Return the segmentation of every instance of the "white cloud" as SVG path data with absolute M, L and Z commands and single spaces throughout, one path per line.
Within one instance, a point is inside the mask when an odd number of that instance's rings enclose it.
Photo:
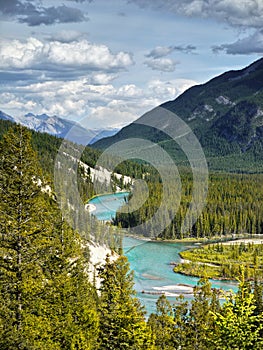
M 136 119 L 134 112 L 134 108 L 122 102 L 113 100 L 106 106 L 100 106 L 92 109 L 90 114 L 86 120 L 84 120 L 84 126 L 95 125 L 102 127 L 120 128 Z
M 255 32 L 251 35 L 244 38 L 240 39 L 233 43 L 229 44 L 223 44 L 219 46 L 216 46 L 212 47 L 213 52 L 216 53 L 221 52 L 219 51 L 224 51 L 228 54 L 233 54 L 231 55 L 240 54 L 255 54 L 253 53 L 262 54 L 263 52 L 263 30 L 260 30 Z
M 148 83 L 148 89 L 151 95 L 154 96 L 159 96 L 159 98 L 162 102 L 173 99 L 177 96 L 184 92 L 184 91 L 192 86 L 197 84 L 195 81 L 186 79 L 177 79 L 169 81 L 162 81 L 158 79 L 154 80 L 153 80 Z
M 133 84 L 128 84 L 130 85 L 124 85 L 119 88 L 117 92 L 117 95 L 122 97 L 130 99 L 131 98 L 137 98 L 142 96 L 144 92 L 143 91 L 141 88 L 139 88 Z
M 87 119 L 89 123 L 95 123 L 99 121 L 100 125 L 103 126 L 122 127 L 135 120 L 146 112 L 166 101 L 174 99 L 180 94 L 188 88 L 197 83 L 191 80 L 179 79 L 168 82 L 159 80 L 149 81 L 146 87 L 143 91 L 134 85 L 126 85 L 117 90 L 114 98 L 104 106 L 100 106 L 92 108 L 91 112 Z
M 50 37 L 50 41 L 58 41 L 64 43 L 69 43 L 73 41 L 77 40 L 84 36 L 84 34 L 80 32 L 73 30 L 62 30 L 60 31 L 55 33 Z
M 147 57 L 151 57 L 157 59 L 155 58 L 160 58 L 168 55 L 174 51 L 174 48 L 171 46 L 157 46 L 157 47 L 150 51 L 146 56 Z
M 158 11 L 162 10 L 191 17 L 196 17 L 213 18 L 223 22 L 226 22 L 233 26 L 237 26 L 257 28 L 261 28 L 263 25 L 263 0 L 165 0 L 167 1 L 159 0 L 129 0 L 137 4 L 141 7 L 150 7 L 158 10 Z
M 81 70 L 94 69 L 105 71 L 126 69 L 129 66 L 133 64 L 132 56 L 129 53 L 120 51 L 114 55 L 106 45 L 93 44 L 84 39 L 67 43 L 55 41 L 45 43 L 35 38 L 31 37 L 24 42 L 18 40 L 14 40 L 10 42 L 2 42 L 0 45 L 0 68 L 9 69 L 39 69 L 47 71 L 57 69 L 58 72 L 64 69 L 77 68 Z
M 176 45 L 174 46 L 158 46 L 152 50 L 147 54 L 144 56 L 149 58 L 158 59 L 164 57 L 170 54 L 175 51 L 177 51 L 188 54 L 191 53 L 193 53 L 194 50 L 196 50 L 196 46 L 192 45 L 185 45 L 187 46 L 180 45 Z
M 98 85 L 102 85 L 109 84 L 109 83 L 117 78 L 117 75 L 115 74 L 111 74 L 100 73 L 96 74 L 93 74 L 90 79 L 92 84 Z
M 31 68 L 32 65 L 37 64 L 39 60 L 42 61 L 44 46 L 42 42 L 34 38 L 29 38 L 25 43 L 18 40 L 14 40 L 10 42 L 2 42 L 0 45 L 0 68 L 10 69 L 14 68 L 18 69 Z
M 144 63 L 150 68 L 154 70 L 158 70 L 164 72 L 173 72 L 175 69 L 177 62 L 174 60 L 170 58 L 153 58 L 151 59 L 145 60 L 145 62 Z
M 195 82 L 190 80 L 174 80 L 169 82 L 158 80 L 149 81 L 147 85 L 142 89 L 134 84 L 125 84 L 117 88 L 110 84 L 98 85 L 93 85 L 88 79 L 85 78 L 72 81 L 52 81 L 32 84 L 25 86 L 20 86 L 9 88 L 13 91 L 6 91 L 0 95 L 1 105 L 2 110 L 11 115 L 18 109 L 21 115 L 30 112 L 37 114 L 45 113 L 75 120 L 84 118 L 85 126 L 89 128 L 108 127 L 120 127 L 133 121 L 149 110 L 164 102 L 173 99 L 187 88 L 195 84 Z
M 107 46 L 103 45 L 95 45 L 90 43 L 86 40 L 81 40 L 83 41 L 69 43 L 51 42 L 45 50 L 47 61 L 53 63 L 58 64 L 64 66 L 78 66 L 94 68 L 98 68 L 104 70 L 115 68 L 119 69 L 124 68 L 131 65 L 133 62 L 130 54 L 124 52 L 120 52 L 115 55 L 112 54 Z
M 11 99 L 6 99 L 4 95 L 5 94 L 0 94 L 0 100 L 1 98 L 3 108 L 1 107 L 3 109 L 9 111 L 16 110 L 25 111 L 31 111 L 38 107 L 37 102 L 36 102 L 32 100 L 27 100 L 18 96 L 14 95 L 13 96 Z

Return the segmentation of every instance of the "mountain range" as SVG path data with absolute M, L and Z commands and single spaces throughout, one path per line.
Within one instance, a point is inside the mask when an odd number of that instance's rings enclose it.
M 97 141 L 101 138 L 113 135 L 120 129 L 87 129 L 83 127 L 78 123 L 55 116 L 50 116 L 46 114 L 36 115 L 29 113 L 25 115 L 16 117 L 11 116 L 1 111 L 0 112 L 0 119 L 7 120 L 16 123 L 21 124 L 33 130 L 38 132 L 45 133 L 62 138 L 67 138 L 71 141 L 80 144 L 91 144 Z
M 224 73 L 203 84 L 193 86 L 174 100 L 163 103 L 160 108 L 171 112 L 178 117 L 188 125 L 198 139 L 203 149 L 210 170 L 216 170 L 233 172 L 263 172 L 263 57 L 242 70 L 232 70 Z M 151 111 L 142 116 L 134 122 L 120 130 L 116 129 L 85 129 L 78 123 L 55 116 L 50 116 L 46 114 L 36 115 L 29 113 L 23 116 L 14 117 L 0 111 L 0 119 L 7 120 L 21 124 L 33 130 L 63 138 L 67 138 L 75 143 L 92 145 L 93 148 L 102 150 L 119 141 L 131 138 L 143 138 L 157 143 L 167 151 L 176 161 L 178 165 L 189 165 L 187 157 L 177 143 L 164 133 L 160 131 L 145 125 L 144 121 L 151 119 Z M 170 121 L 171 125 L 165 125 L 166 121 L 159 115 L 159 126 L 174 127 L 173 120 Z M 156 109 L 152 111 L 153 116 Z
M 247 172 L 263 172 L 263 57 L 244 69 L 238 70 L 232 70 L 216 77 L 204 84 L 194 86 L 190 88 L 174 100 L 164 103 L 160 107 L 174 113 L 188 125 L 197 137 L 203 148 L 210 169 L 218 170 Z M 116 135 L 100 140 L 92 145 L 96 148 L 104 149 L 117 142 L 129 138 L 143 138 L 158 143 L 180 163 L 184 164 L 186 160 L 178 146 L 163 133 L 153 128 L 143 125 L 145 120 L 150 118 L 149 112 L 122 129 Z M 160 114 L 160 123 L 162 124 L 161 116 Z

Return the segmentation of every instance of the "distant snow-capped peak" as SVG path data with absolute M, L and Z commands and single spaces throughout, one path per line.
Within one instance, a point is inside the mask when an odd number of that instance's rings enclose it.
M 104 137 L 112 136 L 120 130 L 118 129 L 87 129 L 81 126 L 79 123 L 61 118 L 56 116 L 51 116 L 44 114 L 36 115 L 32 113 L 28 113 L 22 116 L 13 117 L 1 111 L 0 112 L 0 119 L 9 120 L 12 122 L 20 124 L 28 128 L 39 132 L 46 133 L 59 137 L 68 139 L 71 141 L 84 145 L 93 143 L 98 140 Z

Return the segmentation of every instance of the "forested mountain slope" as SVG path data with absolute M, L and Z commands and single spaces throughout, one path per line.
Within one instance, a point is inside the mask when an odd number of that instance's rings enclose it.
M 263 60 L 262 58 L 241 70 L 227 72 L 201 85 L 194 86 L 172 101 L 167 102 L 159 106 L 174 113 L 189 125 L 199 140 L 204 150 L 210 169 L 218 170 L 262 172 L 263 167 Z M 131 124 L 125 127 L 118 133 L 111 137 L 100 140 L 92 146 L 102 150 L 116 142 L 128 138 L 139 137 L 159 143 L 166 150 L 170 152 L 175 159 L 183 164 L 186 160 L 176 145 L 164 134 L 143 124 L 145 115 Z

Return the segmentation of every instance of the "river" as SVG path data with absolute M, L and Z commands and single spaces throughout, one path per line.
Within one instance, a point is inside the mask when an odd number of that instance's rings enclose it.
M 180 261 L 179 253 L 184 250 L 192 247 L 196 247 L 196 244 L 183 242 L 181 243 L 161 242 L 147 241 L 127 236 L 123 242 L 124 253 L 128 258 L 131 268 L 134 272 L 134 276 L 135 288 L 137 295 L 141 302 L 146 308 L 148 314 L 155 311 L 155 305 L 160 293 L 164 292 L 171 302 L 175 302 L 178 295 L 183 294 L 187 300 L 193 299 L 192 291 L 192 287 L 196 285 L 199 279 L 194 277 L 181 275 L 173 272 L 173 267 L 170 263 Z M 127 197 L 128 192 L 118 193 L 117 194 L 98 196 L 90 200 L 88 204 L 92 204 L 97 207 L 92 213 L 100 220 L 106 221 L 111 219 L 115 214 L 117 210 L 124 202 L 124 197 Z M 236 283 L 229 281 L 221 281 L 211 280 L 212 287 L 227 290 L 231 289 L 236 291 L 237 287 Z

